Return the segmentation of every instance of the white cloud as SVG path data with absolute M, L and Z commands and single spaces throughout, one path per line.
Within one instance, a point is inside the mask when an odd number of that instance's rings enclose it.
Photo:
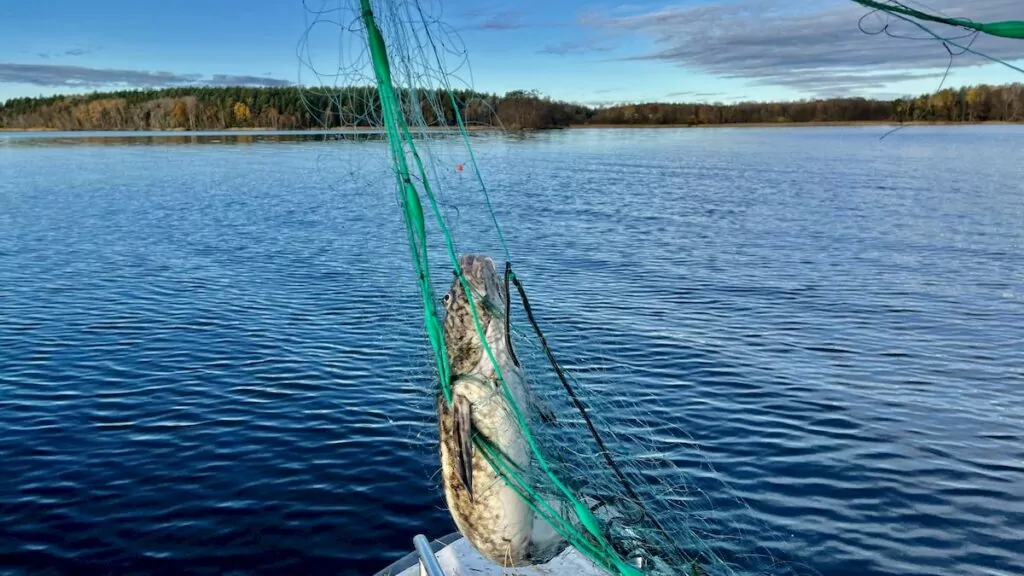
M 273 78 L 242 75 L 226 75 L 218 74 L 207 78 L 200 74 L 179 74 L 167 72 L 155 72 L 138 70 L 102 69 L 78 66 L 33 64 L 0 63 L 0 83 L 16 83 L 50 87 L 75 87 L 92 88 L 115 87 L 164 87 L 188 85 L 224 86 L 237 85 L 286 86 L 291 82 Z

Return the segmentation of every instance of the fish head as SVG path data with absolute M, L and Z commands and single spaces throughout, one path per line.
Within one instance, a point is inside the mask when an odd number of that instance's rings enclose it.
M 503 334 L 504 330 L 496 330 L 491 326 L 503 328 L 503 317 L 507 294 L 494 262 L 490 257 L 478 255 L 462 255 L 459 260 L 459 266 L 471 292 L 472 305 L 457 272 L 448 292 L 441 298 L 445 308 L 444 339 L 453 376 L 468 374 L 479 363 L 484 353 L 484 348 L 471 312 L 474 308 L 482 330 L 486 334 Z M 492 348 L 503 345 L 500 337 L 486 343 Z

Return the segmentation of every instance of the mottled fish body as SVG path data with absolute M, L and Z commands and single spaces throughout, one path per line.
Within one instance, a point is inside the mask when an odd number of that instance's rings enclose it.
M 445 497 L 454 522 L 462 535 L 486 558 L 500 565 L 526 565 L 546 562 L 565 547 L 564 541 L 492 468 L 483 454 L 471 444 L 474 433 L 483 436 L 522 470 L 528 469 L 531 461 L 530 449 L 489 357 L 483 349 L 460 279 L 456 277 L 445 297 L 444 339 L 451 370 L 452 404 L 448 407 L 441 396 L 437 405 L 440 428 L 440 456 Z M 460 266 L 471 290 L 480 325 L 510 393 L 525 416 L 535 400 L 530 396 L 522 370 L 517 366 L 507 335 L 508 328 L 504 313 L 508 294 L 493 261 L 485 256 L 465 255 L 460 258 Z

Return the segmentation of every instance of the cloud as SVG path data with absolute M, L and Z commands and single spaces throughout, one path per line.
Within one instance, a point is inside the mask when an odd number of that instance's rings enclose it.
M 538 53 L 559 55 L 580 54 L 599 52 L 609 52 L 615 48 L 604 43 L 606 41 L 599 39 L 588 39 L 590 40 L 569 41 L 565 41 L 555 44 L 544 46 Z
M 908 95 L 894 92 L 879 92 L 873 94 L 873 97 L 877 98 L 881 100 L 890 100 L 890 101 L 905 97 Z
M 706 92 L 684 91 L 680 91 L 678 92 L 671 92 L 666 95 L 668 99 L 681 100 L 693 100 L 695 101 L 706 100 L 717 97 L 721 98 L 727 96 L 727 93 L 721 92 Z M 726 99 L 734 99 L 737 97 L 730 97 Z
M 261 76 L 243 75 L 231 75 L 213 74 L 209 80 L 201 80 L 200 83 L 213 86 L 240 86 L 238 85 L 253 86 L 280 87 L 293 85 L 293 83 L 285 80 Z
M 870 90 L 883 89 L 892 83 L 911 80 L 938 80 L 943 77 L 944 72 L 933 72 L 913 73 L 909 72 L 889 73 L 867 73 L 851 72 L 849 73 L 833 73 L 820 76 L 795 76 L 783 74 L 769 75 L 764 78 L 766 82 L 798 89 L 818 92 L 830 89 L 848 90 L 857 88 Z
M 704 100 L 715 97 L 719 97 L 725 100 L 738 101 L 745 99 L 747 95 L 736 95 L 730 96 L 726 93 L 720 92 L 705 92 L 683 91 L 673 92 L 667 94 L 665 99 L 672 100 Z
M 498 12 L 490 12 L 474 11 L 466 16 L 476 21 L 467 27 L 471 29 L 498 31 L 525 28 L 528 24 L 524 19 L 525 13 L 519 10 L 503 10 Z
M 801 4 L 788 0 L 736 0 L 693 7 L 679 7 L 628 14 L 585 15 L 580 22 L 613 35 L 629 34 L 649 39 L 653 49 L 623 59 L 662 61 L 728 78 L 746 79 L 755 83 L 780 85 L 814 91 L 837 89 L 874 89 L 898 81 L 933 77 L 921 74 L 909 75 L 901 71 L 925 69 L 943 70 L 949 63 L 949 54 L 939 41 L 895 38 L 883 34 L 867 35 L 857 26 L 863 17 L 862 27 L 869 31 L 880 31 L 888 23 L 888 34 L 924 38 L 924 32 L 910 24 L 876 14 L 848 0 L 818 0 Z M 968 17 L 977 21 L 1019 19 L 1021 0 L 930 0 L 931 7 L 951 17 Z M 979 36 L 971 48 L 1003 60 L 1024 59 L 1024 41 Z M 968 54 L 954 58 L 954 66 L 982 65 L 990 61 Z M 963 30 L 941 25 L 928 26 L 937 33 L 948 37 L 963 36 Z
M 200 74 L 181 74 L 135 70 L 102 69 L 62 65 L 0 63 L 0 83 L 19 83 L 39 86 L 69 88 L 78 87 L 87 88 L 130 87 L 154 88 L 187 85 L 227 86 L 236 85 L 287 86 L 290 82 L 274 78 L 240 75 L 223 75 L 219 74 L 206 78 Z
M 590 107 L 595 108 L 610 107 L 619 105 L 623 104 L 623 101 L 613 100 L 589 100 L 583 102 L 584 105 Z
M 43 59 L 47 59 L 64 56 L 76 57 L 91 54 L 99 50 L 99 47 L 88 48 L 80 47 L 57 52 L 41 52 L 34 54 Z M 23 53 L 28 53 L 25 51 L 20 51 Z

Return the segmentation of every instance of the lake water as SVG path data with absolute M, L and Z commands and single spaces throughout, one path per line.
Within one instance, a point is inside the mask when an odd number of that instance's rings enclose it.
M 587 363 L 606 358 L 600 377 L 625 397 L 641 387 L 670 399 L 664 418 L 678 418 L 730 484 L 782 535 L 798 558 L 826 575 L 1020 575 L 1024 562 L 1024 127 L 910 127 L 879 141 L 886 128 L 575 130 L 475 141 L 497 212 L 521 275 L 559 355 L 588 382 Z M 247 136 L 112 138 L 0 136 L 0 571 L 369 574 L 409 551 L 415 533 L 438 537 L 454 530 L 438 487 L 430 362 L 405 234 L 381 144 Z M 490 224 L 470 215 L 472 182 L 455 157 L 440 169 L 451 186 L 443 204 L 463 236 L 472 238 Z

